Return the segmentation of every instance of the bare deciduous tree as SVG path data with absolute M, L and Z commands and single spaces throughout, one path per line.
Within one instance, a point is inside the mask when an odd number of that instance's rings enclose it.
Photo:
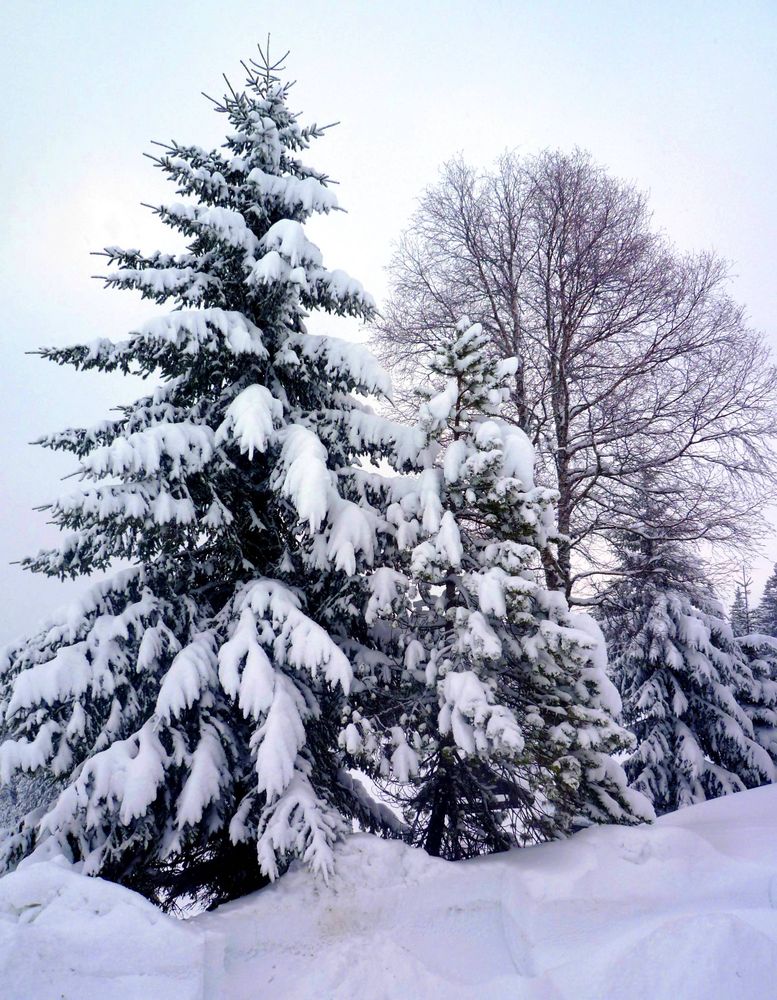
M 774 442 L 777 377 L 761 337 L 748 328 L 744 313 L 727 292 L 728 269 L 716 254 L 681 255 L 654 229 L 644 194 L 609 175 L 584 153 L 546 152 L 530 159 L 505 154 L 490 172 L 479 173 L 458 158 L 444 167 L 439 183 L 426 191 L 392 261 L 390 294 L 374 334 L 378 349 L 402 388 L 417 380 L 445 328 L 465 315 L 485 326 L 497 354 L 520 359 L 513 389 L 513 417 L 537 445 L 545 479 L 559 491 L 559 528 L 567 537 L 546 569 L 552 584 L 570 591 L 575 583 L 606 570 L 608 539 L 629 520 L 635 494 L 656 493 L 671 537 L 744 549 L 764 530 L 760 512 L 774 485 Z

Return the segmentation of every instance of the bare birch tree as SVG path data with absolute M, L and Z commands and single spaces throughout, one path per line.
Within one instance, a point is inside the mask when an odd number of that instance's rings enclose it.
M 513 389 L 513 419 L 532 437 L 542 459 L 545 479 L 559 490 L 559 528 L 567 537 L 546 569 L 551 583 L 571 593 L 573 585 L 607 570 L 608 539 L 628 522 L 637 495 L 660 495 L 666 533 L 680 540 L 746 549 L 762 531 L 761 509 L 773 493 L 776 375 L 762 338 L 748 327 L 743 310 L 729 297 L 727 264 L 714 254 L 681 255 L 653 225 L 644 194 L 612 177 L 585 153 L 545 152 L 531 159 L 505 154 L 489 172 L 479 173 L 458 158 L 444 166 L 439 182 L 427 190 L 393 257 L 389 297 L 375 331 L 376 347 L 401 388 L 418 379 L 444 328 L 466 315 L 485 326 L 496 354 L 520 359 Z

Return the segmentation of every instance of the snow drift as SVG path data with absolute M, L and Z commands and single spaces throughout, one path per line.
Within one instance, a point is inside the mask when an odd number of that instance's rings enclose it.
M 52 862 L 30 863 L 0 880 L 0 995 L 3 1000 L 254 1000 L 261 998 L 461 998 L 678 1000 L 773 999 L 777 973 L 777 787 L 764 787 L 693 807 L 664 817 L 652 826 L 593 828 L 565 841 L 453 865 L 400 844 L 358 834 L 338 849 L 337 872 L 328 889 L 303 870 L 294 870 L 270 888 L 185 922 L 166 917 L 133 893 Z

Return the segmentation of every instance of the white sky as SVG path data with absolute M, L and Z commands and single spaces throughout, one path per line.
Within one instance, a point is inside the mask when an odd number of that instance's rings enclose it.
M 191 0 L 187 3 L 93 0 L 5 0 L 0 53 L 0 90 L 3 96 L 0 179 L 0 642 L 30 627 L 87 584 L 62 584 L 25 573 L 7 563 L 55 540 L 44 516 L 30 511 L 62 491 L 57 479 L 73 468 L 70 460 L 26 445 L 41 433 L 103 419 L 110 406 L 138 395 L 137 386 L 99 375 L 80 375 L 24 354 L 38 346 L 125 335 L 132 325 L 158 310 L 127 293 L 110 292 L 89 278 L 102 264 L 88 253 L 109 244 L 169 250 L 171 233 L 138 204 L 175 196 L 142 154 L 154 139 L 217 145 L 223 122 L 199 91 L 221 96 L 223 71 L 237 84 L 243 82 L 239 60 L 252 57 L 255 42 L 272 32 L 274 48 L 292 48 L 288 71 L 298 82 L 293 99 L 309 120 L 342 122 L 314 147 L 308 159 L 340 181 L 339 200 L 350 211 L 316 223 L 312 233 L 330 266 L 344 267 L 380 298 L 385 290 L 384 265 L 422 187 L 434 179 L 439 164 L 457 152 L 484 165 L 505 148 L 584 147 L 613 172 L 649 190 L 656 220 L 683 249 L 715 248 L 735 264 L 734 295 L 747 306 L 753 322 L 777 346 L 777 189 L 774 162 L 777 145 L 777 1 L 616 0 L 417 2 Z M 777 540 L 772 539 L 753 573 L 759 585 L 777 557 Z

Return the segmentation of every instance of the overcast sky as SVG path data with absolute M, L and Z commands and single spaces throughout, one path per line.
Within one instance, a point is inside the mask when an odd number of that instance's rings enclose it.
M 156 309 L 126 293 L 106 291 L 89 277 L 101 267 L 88 253 L 108 244 L 170 250 L 170 234 L 139 204 L 173 196 L 143 153 L 154 139 L 217 145 L 223 122 L 199 92 L 221 96 L 223 73 L 242 83 L 241 62 L 270 31 L 274 49 L 291 48 L 288 71 L 297 82 L 293 101 L 309 120 L 342 123 L 315 146 L 308 160 L 342 182 L 337 194 L 348 211 L 316 223 L 312 231 L 330 267 L 342 267 L 363 281 L 380 302 L 391 245 L 412 212 L 415 198 L 445 159 L 458 152 L 485 165 L 505 148 L 584 147 L 613 172 L 649 191 L 656 221 L 684 249 L 715 248 L 734 263 L 734 295 L 747 306 L 753 323 L 777 346 L 777 183 L 777 2 L 546 0 L 502 2 L 266 2 L 259 0 L 108 2 L 5 0 L 0 56 L 3 101 L 0 168 L 0 341 L 0 496 L 0 642 L 29 627 L 86 585 L 53 582 L 23 573 L 8 562 L 54 541 L 55 534 L 31 508 L 54 497 L 72 461 L 26 445 L 41 433 L 103 419 L 109 407 L 138 394 L 138 383 L 97 375 L 79 375 L 24 354 L 38 346 L 121 336 Z M 772 540 L 754 572 L 759 584 L 777 555 L 777 541 Z

